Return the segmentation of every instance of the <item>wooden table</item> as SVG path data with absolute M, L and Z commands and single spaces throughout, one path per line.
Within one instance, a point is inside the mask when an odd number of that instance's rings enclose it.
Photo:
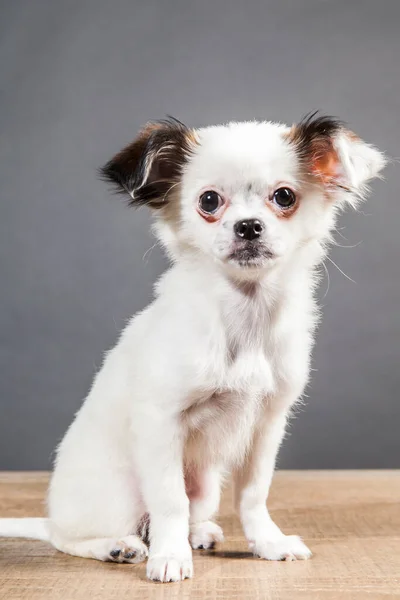
M 144 565 L 118 565 L 71 557 L 60 553 L 44 543 L 35 541 L 0 539 L 0 598 L 9 600 L 20 599 L 28 600 L 47 599 L 57 600 L 138 599 L 234 599 L 238 600 L 285 599 L 323 600 L 400 598 L 400 471 L 281 471 L 276 474 L 271 494 L 270 506 L 273 517 L 285 532 L 301 534 L 315 555 L 307 562 L 267 562 L 253 558 L 248 552 L 237 517 L 232 514 L 229 488 L 224 495 L 219 522 L 225 531 L 226 542 L 214 551 L 195 551 L 194 556 L 194 580 L 171 584 L 157 584 L 146 581 Z M 48 474 L 32 473 L 0 473 L 0 516 L 40 516 L 44 514 L 44 501 Z

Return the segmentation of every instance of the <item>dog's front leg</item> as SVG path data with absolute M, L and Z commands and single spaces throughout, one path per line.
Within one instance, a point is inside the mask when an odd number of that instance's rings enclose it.
M 312 554 L 298 536 L 292 535 L 284 535 L 269 515 L 266 503 L 273 474 L 277 453 L 284 434 L 286 422 L 286 412 L 266 414 L 264 422 L 255 434 L 252 447 L 243 466 L 235 474 L 235 503 L 240 515 L 245 535 L 254 554 L 262 558 L 270 560 L 291 560 L 308 558 Z
M 183 433 L 179 414 L 165 414 L 160 410 L 146 416 L 141 415 L 140 419 L 136 419 L 136 425 L 134 432 L 134 457 L 141 484 L 141 492 L 150 517 L 150 548 L 147 569 L 147 578 L 164 582 L 182 580 L 193 576 L 192 554 L 188 539 L 189 535 L 189 502 L 185 489 L 183 466 Z

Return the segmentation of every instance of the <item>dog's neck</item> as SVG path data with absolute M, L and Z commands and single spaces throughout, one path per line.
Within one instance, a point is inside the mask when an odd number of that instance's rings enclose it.
M 252 310 L 256 305 L 260 307 L 264 306 L 270 314 L 288 299 L 292 300 L 303 293 L 311 297 L 315 279 L 315 266 L 319 261 L 312 260 L 307 254 L 303 257 L 300 252 L 293 261 L 274 265 L 258 273 L 252 272 L 248 275 L 220 264 L 199 254 L 184 254 L 175 264 L 180 273 L 182 288 L 187 284 L 207 301 L 219 304 L 225 311 L 244 310 Z

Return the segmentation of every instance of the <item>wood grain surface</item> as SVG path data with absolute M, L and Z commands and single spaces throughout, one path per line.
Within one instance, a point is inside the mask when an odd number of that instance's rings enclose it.
M 120 565 L 67 556 L 56 551 L 49 545 L 38 541 L 0 539 L 0 599 L 5 600 L 35 600 L 39 599 L 66 600 L 129 599 L 230 599 L 245 600 L 278 599 L 324 600 L 400 598 L 400 471 L 280 471 L 275 476 L 270 499 L 270 508 L 274 519 L 285 532 L 301 534 L 315 555 L 307 562 L 267 562 L 252 557 L 248 552 L 238 519 L 232 512 L 230 488 L 224 493 L 219 521 L 225 532 L 226 542 L 213 551 L 194 551 L 194 580 L 171 584 L 157 584 L 146 581 L 144 565 Z M 48 473 L 0 473 L 0 516 L 43 516 L 45 496 Z

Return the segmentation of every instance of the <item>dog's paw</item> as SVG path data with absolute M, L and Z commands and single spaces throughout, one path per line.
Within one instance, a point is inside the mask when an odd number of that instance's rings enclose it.
M 204 521 L 190 525 L 190 534 L 189 539 L 192 549 L 209 549 L 214 547 L 216 543 L 223 542 L 224 538 L 222 528 L 212 521 Z
M 275 540 L 257 540 L 249 543 L 250 548 L 255 555 L 263 559 L 270 560 L 283 560 L 287 561 L 300 560 L 305 560 L 311 557 L 312 553 L 304 543 L 299 536 L 291 535 L 289 536 L 283 536 Z
M 193 576 L 193 564 L 191 556 L 183 558 L 178 558 L 173 556 L 169 557 L 154 556 L 149 558 L 147 565 L 147 577 L 151 580 L 163 582 L 175 582 L 184 580 Z
M 146 545 L 141 541 L 139 537 L 134 535 L 124 537 L 112 544 L 108 554 L 107 560 L 119 563 L 138 563 L 143 561 L 148 555 L 148 550 Z

